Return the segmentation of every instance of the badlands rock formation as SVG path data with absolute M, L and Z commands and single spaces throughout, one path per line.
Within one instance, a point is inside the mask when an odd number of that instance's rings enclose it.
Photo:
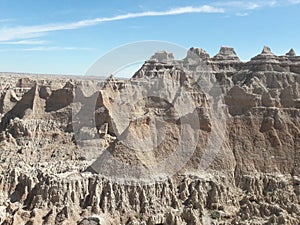
M 241 62 L 233 48 L 221 47 L 220 52 L 212 58 L 203 49 L 191 48 L 183 60 L 175 60 L 172 54 L 164 51 L 156 53 L 128 80 L 120 80 L 110 77 L 104 80 L 94 78 L 42 76 L 21 74 L 1 74 L 0 85 L 0 223 L 17 225 L 64 224 L 95 225 L 100 224 L 156 225 L 247 224 L 300 224 L 300 59 L 292 49 L 285 56 L 277 56 L 266 46 L 261 53 L 247 62 Z

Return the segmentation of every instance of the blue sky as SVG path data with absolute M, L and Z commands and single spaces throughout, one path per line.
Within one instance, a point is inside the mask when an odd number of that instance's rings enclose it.
M 285 53 L 292 47 L 300 54 L 300 0 L 230 1 L 223 0 L 211 1 L 187 0 L 158 0 L 145 1 L 137 0 L 113 0 L 109 1 L 91 0 L 53 0 L 49 1 L 25 0 L 0 0 L 0 71 L 9 72 L 53 73 L 64 74 L 84 74 L 93 63 L 101 56 L 112 49 L 124 44 L 146 40 L 159 40 L 177 44 L 187 48 L 192 47 L 201 47 L 208 51 L 212 57 L 217 53 L 221 45 L 233 46 L 242 60 L 247 60 L 259 53 L 265 44 L 270 46 L 274 53 L 281 55 Z

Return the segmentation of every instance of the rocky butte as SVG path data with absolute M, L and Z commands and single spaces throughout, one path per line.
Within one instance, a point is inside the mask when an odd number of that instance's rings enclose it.
M 219 53 L 212 58 L 203 49 L 191 48 L 183 60 L 175 60 L 172 53 L 162 51 L 154 54 L 129 80 L 120 80 L 110 77 L 105 80 L 79 77 L 59 77 L 1 73 L 0 86 L 0 218 L 1 224 L 51 225 L 56 224 L 102 225 L 107 224 L 146 225 L 257 224 L 300 224 L 300 58 L 292 49 L 284 56 L 277 56 L 267 47 L 259 54 L 247 62 L 241 62 L 233 48 L 221 47 Z

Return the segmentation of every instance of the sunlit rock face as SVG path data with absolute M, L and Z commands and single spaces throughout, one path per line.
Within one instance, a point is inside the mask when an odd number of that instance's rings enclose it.
M 105 79 L 94 79 L 79 77 L 59 77 L 10 74 L 1 74 L 0 85 L 0 161 L 0 219 L 2 224 L 151 224 L 216 224 L 221 221 L 225 224 L 300 224 L 300 86 L 300 58 L 293 49 L 283 56 L 276 56 L 269 47 L 264 47 L 262 52 L 247 62 L 242 62 L 232 47 L 221 47 L 219 53 L 212 57 L 202 48 L 190 48 L 184 59 L 174 59 L 173 54 L 165 51 L 157 52 L 128 80 L 122 80 L 112 77 Z

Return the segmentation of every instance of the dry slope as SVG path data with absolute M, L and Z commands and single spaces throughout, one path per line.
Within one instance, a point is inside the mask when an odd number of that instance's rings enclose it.
M 117 80 L 111 77 L 106 80 L 86 79 L 79 77 L 40 77 L 31 75 L 1 74 L 0 87 L 0 161 L 0 218 L 2 224 L 81 224 L 142 224 L 146 225 L 163 224 L 169 225 L 182 224 L 300 224 L 300 218 L 300 119 L 300 59 L 293 50 L 283 56 L 275 56 L 268 47 L 248 62 L 241 62 L 232 48 L 222 47 L 216 56 L 210 57 L 203 49 L 191 48 L 184 60 L 174 60 L 172 54 L 164 52 L 157 53 L 141 67 L 130 80 Z

